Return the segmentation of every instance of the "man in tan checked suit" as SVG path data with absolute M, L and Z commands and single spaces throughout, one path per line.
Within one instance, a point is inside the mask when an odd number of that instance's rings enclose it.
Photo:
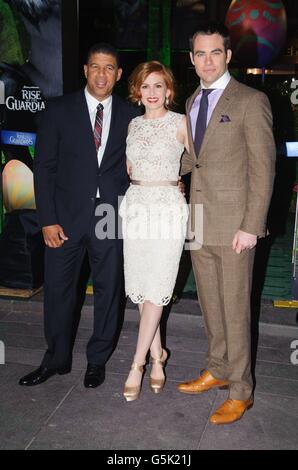
M 229 397 L 215 412 L 209 420 L 214 424 L 230 423 L 241 418 L 246 409 L 251 408 L 253 387 L 251 370 L 250 301 L 252 271 L 257 238 L 266 236 L 266 218 L 272 192 L 274 176 L 275 146 L 272 131 L 272 118 L 270 104 L 265 94 L 241 84 L 231 77 L 228 70 L 231 54 L 229 33 L 225 26 L 210 24 L 195 33 L 191 41 L 190 58 L 201 81 L 200 85 L 186 103 L 189 143 L 189 152 L 184 155 L 182 161 L 182 175 L 191 172 L 191 206 L 201 205 L 203 212 L 203 246 L 191 250 L 192 264 L 197 286 L 198 296 L 205 323 L 209 346 L 207 361 L 207 370 L 196 379 L 179 385 L 178 390 L 185 393 L 201 393 L 216 387 L 229 388 Z

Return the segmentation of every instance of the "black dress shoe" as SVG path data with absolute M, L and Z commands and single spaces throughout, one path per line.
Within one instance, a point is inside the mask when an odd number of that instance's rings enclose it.
M 71 371 L 71 367 L 67 366 L 63 368 L 55 369 L 51 369 L 46 367 L 40 366 L 40 367 L 29 374 L 23 377 L 19 380 L 19 385 L 26 386 L 31 386 L 38 385 L 44 382 L 50 378 L 52 376 L 56 374 L 63 375 L 68 373 Z
M 89 363 L 85 374 L 84 382 L 84 386 L 87 388 L 95 388 L 102 384 L 104 382 L 105 378 L 105 366 L 98 365 Z

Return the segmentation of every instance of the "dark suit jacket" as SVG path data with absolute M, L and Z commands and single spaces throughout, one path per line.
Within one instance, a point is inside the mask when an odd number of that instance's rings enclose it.
M 61 224 L 67 236 L 78 235 L 88 227 L 94 213 L 94 203 L 98 187 L 102 203 L 112 204 L 117 210 L 118 196 L 123 195 L 128 187 L 125 152 L 127 131 L 130 120 L 138 114 L 135 108 L 116 95 L 112 99 L 112 110 L 110 130 L 105 152 L 99 168 L 92 130 L 84 89 L 72 94 L 50 100 L 42 117 L 37 137 L 34 164 L 34 182 L 36 202 L 38 216 L 41 227 L 56 224 Z

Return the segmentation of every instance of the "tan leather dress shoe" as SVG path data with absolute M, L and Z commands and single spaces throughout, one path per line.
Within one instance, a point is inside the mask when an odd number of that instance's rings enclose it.
M 253 405 L 253 400 L 251 399 L 243 401 L 239 400 L 227 399 L 215 412 L 210 419 L 211 424 L 227 424 L 232 423 L 240 419 L 243 415 L 246 410 L 250 409 Z
M 200 377 L 192 381 L 179 384 L 177 390 L 183 393 L 194 394 L 198 394 L 209 390 L 213 388 L 219 387 L 221 389 L 227 389 L 230 382 L 223 380 L 215 379 L 208 371 L 204 371 Z

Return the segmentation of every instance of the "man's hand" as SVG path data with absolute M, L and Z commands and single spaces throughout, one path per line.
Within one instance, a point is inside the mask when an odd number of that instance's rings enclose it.
M 185 185 L 181 180 L 181 175 L 178 179 L 179 183 L 178 181 L 178 188 L 180 192 L 184 195 L 185 195 Z
M 257 242 L 257 236 L 240 230 L 238 230 L 235 235 L 232 244 L 233 251 L 234 249 L 238 255 L 239 254 L 244 250 L 253 248 L 256 246 Z
M 42 230 L 45 243 L 48 247 L 53 248 L 58 248 L 62 246 L 64 242 L 64 241 L 68 240 L 68 238 L 64 233 L 63 229 L 60 225 L 56 224 L 57 225 L 52 225 L 43 227 Z

